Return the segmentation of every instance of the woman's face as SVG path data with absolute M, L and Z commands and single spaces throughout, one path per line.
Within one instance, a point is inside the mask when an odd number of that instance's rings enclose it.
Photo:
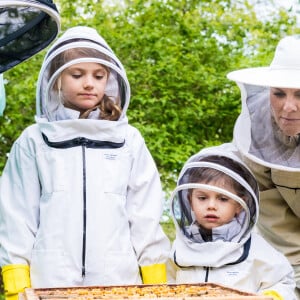
M 271 106 L 274 116 L 275 120 L 277 124 L 284 134 L 288 136 L 292 136 L 296 135 L 300 133 L 300 89 L 282 88 L 272 87 L 270 90 L 270 98 Z
M 106 85 L 108 77 L 108 73 L 106 69 L 101 65 L 97 63 L 79 63 L 71 66 L 66 69 L 62 72 L 61 79 L 61 90 L 63 97 L 64 104 L 66 107 L 74 109 L 82 112 L 94 107 L 99 104 L 102 99 L 104 95 Z

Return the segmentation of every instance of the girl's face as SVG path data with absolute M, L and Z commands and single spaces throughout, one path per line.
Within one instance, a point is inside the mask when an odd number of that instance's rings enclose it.
M 270 89 L 270 101 L 274 116 L 276 122 L 285 135 L 292 136 L 297 135 L 300 131 L 300 89 L 284 88 L 274 88 L 276 87 Z
M 74 109 L 78 111 L 83 112 L 94 107 L 99 104 L 103 97 L 108 77 L 108 73 L 106 69 L 101 65 L 97 63 L 90 62 L 84 63 L 75 64 L 64 70 L 61 75 L 61 92 L 63 96 L 64 106 Z
M 241 212 L 242 208 L 240 204 L 234 200 L 220 193 L 208 190 L 200 189 L 197 188 L 192 190 L 190 198 L 191 207 L 195 215 L 197 221 L 199 225 L 206 229 L 211 229 L 228 223 L 236 216 Z M 225 189 L 232 193 L 236 195 L 236 192 L 229 188 Z M 224 186 L 220 186 L 216 184 L 213 185 L 224 188 Z

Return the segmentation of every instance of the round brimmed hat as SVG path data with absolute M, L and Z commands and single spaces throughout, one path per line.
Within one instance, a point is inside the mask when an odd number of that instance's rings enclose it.
M 239 83 L 243 83 L 253 85 L 272 87 L 291 88 L 300 88 L 300 35 L 292 35 L 284 38 L 278 43 L 273 60 L 269 67 L 261 67 L 241 69 L 227 74 L 228 78 Z

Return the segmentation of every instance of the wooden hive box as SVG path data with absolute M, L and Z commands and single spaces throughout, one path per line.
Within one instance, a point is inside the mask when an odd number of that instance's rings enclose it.
M 234 289 L 221 285 L 210 283 L 202 283 L 200 284 L 171 284 L 149 285 L 106 286 L 100 286 L 60 288 L 43 288 L 39 289 L 27 288 L 24 293 L 19 294 L 19 300 L 100 300 L 104 299 L 123 300 L 131 300 L 135 299 L 144 300 L 153 300 L 153 298 L 157 298 L 160 300 L 168 300 L 172 299 L 179 300 L 200 300 L 204 299 L 209 300 L 271 300 L 274 298 L 267 296 L 261 296 Z

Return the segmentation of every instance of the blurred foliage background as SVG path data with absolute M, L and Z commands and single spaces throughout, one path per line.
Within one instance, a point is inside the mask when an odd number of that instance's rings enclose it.
M 300 33 L 294 10 L 281 7 L 264 11 L 264 17 L 259 16 L 255 6 L 246 1 L 216 0 L 181 0 L 125 0 L 121 1 L 89 0 L 54 0 L 61 15 L 62 33 L 71 26 L 84 25 L 94 27 L 107 41 L 125 66 L 132 89 L 132 97 L 128 112 L 129 121 L 141 131 L 160 171 L 162 182 L 167 195 L 174 187 L 178 173 L 188 157 L 205 147 L 231 141 L 234 122 L 240 112 L 240 95 L 237 86 L 225 77 L 228 72 L 240 68 L 267 65 L 271 62 L 276 45 L 284 35 Z M 6 160 L 6 155 L 13 143 L 25 127 L 34 122 L 35 108 L 35 91 L 38 74 L 46 49 L 29 60 L 4 73 L 7 101 L 7 106 L 3 117 L 0 117 L 0 175 Z M 265 1 L 272 6 L 272 1 Z

